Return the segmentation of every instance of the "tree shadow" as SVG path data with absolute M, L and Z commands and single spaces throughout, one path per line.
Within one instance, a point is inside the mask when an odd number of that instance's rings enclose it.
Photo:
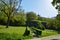
M 60 34 L 60 30 L 56 30 L 58 34 Z
M 50 39 L 53 40 L 60 40 L 60 39 Z

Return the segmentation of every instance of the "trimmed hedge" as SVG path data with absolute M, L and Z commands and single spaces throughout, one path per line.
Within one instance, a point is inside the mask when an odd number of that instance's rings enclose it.
M 42 30 L 38 29 L 33 27 L 34 28 L 32 28 L 34 33 L 35 33 L 37 37 L 40 37 L 42 34 Z
M 26 25 L 30 27 L 34 26 L 34 27 L 39 29 L 44 30 L 45 28 L 41 21 L 35 20 L 28 20 L 30 21 L 26 21 Z
M 27 28 L 26 26 L 25 34 L 24 32 L 23 36 L 29 36 L 30 34 L 30 32 Z

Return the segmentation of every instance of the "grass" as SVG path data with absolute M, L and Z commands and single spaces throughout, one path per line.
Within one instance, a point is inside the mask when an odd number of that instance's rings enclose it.
M 29 36 L 24 37 L 23 35 L 25 31 L 26 27 L 20 27 L 16 26 L 16 27 L 9 26 L 9 28 L 5 28 L 5 26 L 0 25 L 0 40 L 18 40 L 22 39 L 22 40 L 26 38 L 31 38 L 32 37 L 31 33 Z M 28 29 L 29 29 L 29 28 L 28 27 Z
M 30 35 L 25 37 L 23 35 L 25 31 L 26 27 L 23 27 L 19 26 L 21 27 L 15 26 L 9 26 L 9 28 L 5 28 L 5 26 L 1 25 L 0 26 L 0 40 L 21 40 L 19 39 L 24 40 L 28 38 L 33 38 L 32 33 L 30 31 Z M 42 37 L 47 36 L 54 35 L 58 34 L 58 32 L 53 30 L 49 30 L 45 29 L 47 30 L 40 30 L 42 31 L 42 35 L 39 36 Z M 30 30 L 29 26 L 28 29 L 29 30 Z
M 46 29 L 47 30 L 42 30 L 42 34 L 41 37 L 47 36 L 56 35 L 58 34 L 58 32 L 54 30 L 50 30 Z
M 33 27 L 34 31 L 39 30 L 37 31 L 42 31 L 42 34 L 38 36 L 40 37 L 43 37 L 48 36 L 55 35 L 59 34 L 58 31 L 46 29 L 45 30 L 41 30 Z

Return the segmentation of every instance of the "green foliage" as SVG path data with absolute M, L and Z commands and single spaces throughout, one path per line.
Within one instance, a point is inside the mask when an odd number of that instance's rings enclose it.
M 0 14 L 0 24 L 6 24 L 7 22 L 7 18 L 5 14 L 1 13 Z
M 60 10 L 60 5 L 58 5 L 60 2 L 60 0 L 53 0 L 52 3 L 53 6 L 57 9 L 58 9 L 59 12 Z
M 24 12 L 20 12 L 16 13 L 13 17 L 11 14 L 10 20 L 10 24 L 8 25 L 25 25 L 26 18 L 26 14 L 25 16 Z M 6 25 L 7 23 L 7 17 L 4 13 L 0 13 L 0 24 Z M 3 22 L 2 23 L 2 21 L 3 21 Z
M 56 25 L 56 29 L 60 31 L 60 21 L 58 20 L 54 21 L 56 22 L 55 27 Z
M 19 25 L 25 25 L 26 17 L 26 15 L 22 12 L 17 13 L 14 17 L 14 19 L 15 21 L 13 22 L 18 22 Z
M 46 30 L 41 30 L 33 27 L 32 29 L 34 30 L 32 30 L 36 35 L 37 37 L 41 37 L 53 35 L 59 34 L 57 31 L 53 30 L 45 29 Z
M 38 21 L 37 24 L 38 22 L 38 29 L 44 30 L 45 28 L 42 23 L 42 21 Z
M 54 7 L 57 3 L 57 0 L 53 0 L 52 4 Z
M 26 14 L 22 12 L 23 13 L 20 13 L 19 17 L 20 15 L 20 23 L 21 25 L 25 25 L 26 19 Z
M 36 13 L 32 12 L 27 12 L 26 15 L 27 20 L 36 20 L 37 18 L 37 17 Z
M 43 20 L 43 16 L 42 18 L 39 14 L 38 17 L 38 19 L 36 19 L 42 21 Z
M 32 29 L 33 33 L 35 33 L 36 38 L 37 37 L 41 36 L 42 32 L 42 30 L 37 28 L 32 27 L 33 31 Z
M 30 20 L 32 21 L 27 21 L 27 26 L 32 27 L 33 26 L 39 29 L 44 30 L 45 28 L 42 24 L 42 22 L 38 20 Z
M 38 20 L 31 20 L 31 21 L 28 21 L 28 23 L 27 23 L 29 27 L 32 27 L 33 30 L 32 30 L 36 34 L 37 37 L 39 37 L 42 34 L 42 31 L 41 30 L 44 30 L 45 28 L 42 24 L 41 21 Z M 33 27 L 32 26 L 33 26 Z M 27 32 L 26 33 L 27 33 Z
M 17 13 L 18 10 L 19 12 L 21 7 L 20 6 L 22 0 L 0 0 L 0 12 L 4 13 L 7 17 L 7 23 L 6 28 L 8 28 L 11 16 L 12 16 L 16 13 Z M 17 7 L 17 8 L 16 9 L 16 7 Z
M 56 30 L 57 28 L 56 24 L 56 20 L 54 19 L 50 19 L 52 20 L 48 20 L 47 23 L 47 29 L 49 29 Z
M 30 34 L 30 32 L 26 26 L 25 34 L 24 32 L 23 36 L 29 36 Z
M 55 18 L 47 21 L 47 27 L 48 29 L 59 30 L 60 26 L 60 15 L 58 14 Z
M 57 3 L 60 3 L 60 0 L 53 0 L 52 5 L 53 3 L 53 6 L 57 5 Z
M 60 20 L 60 15 L 59 13 L 56 17 L 57 20 Z

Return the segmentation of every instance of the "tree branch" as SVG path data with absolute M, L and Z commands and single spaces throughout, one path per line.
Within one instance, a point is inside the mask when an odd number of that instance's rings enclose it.
M 19 5 L 16 10 L 17 12 L 18 10 L 21 6 L 20 7 L 22 0 L 19 0 Z
M 0 0 L 3 4 L 9 8 L 8 6 L 4 1 Z

